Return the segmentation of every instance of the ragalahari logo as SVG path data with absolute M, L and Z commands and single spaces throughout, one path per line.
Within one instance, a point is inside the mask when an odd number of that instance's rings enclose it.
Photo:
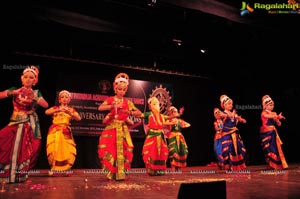
M 242 4 L 242 6 L 240 10 L 241 10 L 240 15 L 243 16 L 247 14 L 251 14 L 249 13 L 254 11 L 254 10 L 249 4 L 243 1 Z

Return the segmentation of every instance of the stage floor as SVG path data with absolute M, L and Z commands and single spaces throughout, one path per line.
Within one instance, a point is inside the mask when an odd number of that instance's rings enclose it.
M 252 166 L 248 166 L 246 171 L 238 172 L 228 172 L 223 170 L 219 170 L 213 166 L 186 167 L 180 172 L 173 172 L 169 169 L 166 175 L 160 176 L 148 176 L 145 172 L 144 168 L 135 168 L 130 171 L 129 179 L 125 181 L 108 181 L 100 169 L 80 169 L 72 170 L 72 175 L 68 177 L 48 177 L 48 170 L 34 170 L 30 172 L 30 177 L 26 182 L 17 184 L 2 184 L 0 195 L 0 199 L 18 199 L 22 198 L 41 199 L 57 199 L 61 198 L 65 199 L 84 198 L 92 199 L 95 198 L 99 199 L 101 198 L 110 199 L 114 198 L 121 199 L 176 199 L 180 190 L 180 194 L 189 195 L 193 191 L 193 196 L 185 197 L 186 199 L 199 198 L 215 198 L 212 196 L 220 196 L 219 198 L 238 199 L 256 198 L 267 199 L 300 198 L 300 164 L 290 164 L 288 169 L 280 171 L 268 170 L 266 165 Z M 223 186 L 219 186 L 218 182 L 222 182 Z M 224 197 L 219 195 L 224 193 Z

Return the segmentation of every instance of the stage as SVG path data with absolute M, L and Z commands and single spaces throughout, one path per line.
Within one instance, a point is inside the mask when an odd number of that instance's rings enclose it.
M 300 164 L 289 164 L 289 168 L 281 171 L 269 170 L 266 165 L 248 166 L 246 170 L 239 172 L 231 172 L 220 170 L 214 166 L 206 166 L 188 167 L 176 172 L 168 169 L 166 174 L 162 176 L 148 176 L 144 168 L 135 168 L 131 170 L 126 181 L 115 181 L 107 180 L 101 169 L 76 169 L 71 171 L 70 176 L 66 177 L 49 177 L 48 170 L 33 170 L 29 172 L 30 176 L 26 182 L 17 184 L 1 184 L 1 188 L 0 199 L 17 199 L 22 198 L 41 199 L 60 199 L 58 198 L 70 199 L 79 198 L 98 199 L 102 198 L 109 199 L 115 198 L 120 199 L 176 199 L 180 194 L 180 198 L 192 199 L 193 198 L 212 198 L 216 197 L 221 198 L 235 199 L 260 198 L 280 199 L 285 198 L 300 198 Z

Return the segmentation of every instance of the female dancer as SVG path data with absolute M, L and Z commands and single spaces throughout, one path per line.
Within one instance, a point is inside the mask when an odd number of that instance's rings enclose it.
M 281 126 L 281 119 L 285 119 L 285 117 L 281 114 L 283 113 L 278 114 L 275 112 L 273 112 L 274 106 L 274 102 L 269 95 L 266 95 L 262 97 L 262 102 L 263 110 L 261 114 L 262 125 L 260 129 L 261 144 L 264 152 L 266 163 L 273 169 L 279 170 L 288 168 L 288 165 L 285 159 L 285 157 L 281 147 L 282 143 L 279 136 L 277 131 L 276 126 Z
M 217 165 L 220 167 L 218 168 L 222 168 L 223 163 L 222 158 L 222 136 L 223 122 L 221 118 L 221 110 L 218 108 L 214 108 L 214 115 L 215 119 L 214 124 L 215 133 L 214 140 L 214 151 L 217 162 Z
M 222 143 L 222 165 L 224 169 L 233 170 L 237 171 L 242 170 L 246 168 L 245 160 L 246 150 L 241 137 L 239 131 L 237 127 L 238 122 L 246 123 L 246 120 L 237 114 L 235 110 L 232 111 L 233 105 L 233 101 L 226 95 L 222 95 L 220 98 L 221 107 L 225 110 L 221 113 L 221 119 L 223 120 L 222 139 L 221 137 Z
M 13 87 L 4 91 L 0 92 L 0 99 L 8 97 L 12 97 L 13 111 L 10 120 L 7 126 L 0 130 L 0 177 L 10 183 L 24 182 L 28 177 L 29 170 L 33 168 L 37 161 L 41 147 L 41 135 L 38 116 L 35 112 L 38 106 L 42 106 L 43 108 L 47 108 L 48 104 L 43 97 L 40 90 L 33 90 L 32 87 L 36 85 L 38 81 L 39 69 L 35 66 L 28 66 L 23 70 L 23 74 L 21 75 L 22 87 L 18 88 Z
M 186 167 L 187 163 L 186 164 L 188 152 L 188 147 L 186 143 L 185 139 L 182 133 L 182 128 L 187 128 L 191 126 L 190 123 L 187 122 L 182 119 L 176 117 L 179 115 L 178 110 L 174 106 L 170 106 L 168 109 L 168 115 L 173 118 L 168 120 L 166 120 L 173 124 L 168 127 L 170 127 L 170 131 L 168 134 L 167 142 L 168 140 L 169 157 L 171 168 L 171 169 L 176 171 L 180 168 Z M 180 112 L 182 113 L 183 112 L 183 108 L 181 108 Z
M 48 161 L 52 170 L 49 173 L 50 176 L 61 176 L 59 175 L 68 176 L 69 172 L 75 161 L 76 155 L 76 144 L 75 144 L 70 125 L 72 119 L 79 121 L 82 119 L 76 110 L 68 105 L 71 99 L 71 93 L 66 90 L 62 90 L 58 96 L 59 106 L 54 106 L 46 110 L 45 113 L 47 115 L 52 115 L 53 119 L 52 124 L 49 129 L 47 137 L 47 143 L 46 148 Z
M 129 118 L 129 115 L 132 116 L 140 115 L 141 113 L 139 109 L 135 107 L 132 101 L 129 100 L 124 97 L 128 88 L 129 82 L 129 76 L 125 73 L 119 73 L 115 78 L 113 85 L 115 93 L 115 96 L 109 97 L 98 107 L 98 111 L 105 111 L 109 110 L 110 112 L 103 121 L 106 125 L 105 130 L 101 134 L 99 141 L 98 150 L 98 155 L 100 159 L 100 162 L 104 171 L 107 172 L 106 178 L 116 180 L 125 180 L 129 169 L 131 168 L 131 164 L 133 156 L 133 151 L 134 145 L 133 145 L 130 133 L 128 129 L 127 123 L 133 124 Z

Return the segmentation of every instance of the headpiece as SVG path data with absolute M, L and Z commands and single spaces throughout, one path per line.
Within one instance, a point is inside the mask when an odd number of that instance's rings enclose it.
M 28 66 L 23 70 L 23 74 L 27 72 L 31 72 L 37 77 L 39 72 L 38 68 L 32 65 L 33 66 Z
M 117 84 L 121 82 L 123 82 L 127 85 L 129 85 L 129 76 L 125 73 L 120 73 L 115 77 L 115 81 L 113 81 Z
M 177 108 L 173 106 L 170 106 L 168 109 L 169 112 L 173 111 L 173 110 Z
M 272 99 L 269 95 L 264 95 L 262 98 L 262 104 L 264 108 L 266 105 L 274 103 Z
M 71 97 L 71 93 L 70 92 L 66 90 L 63 90 L 59 92 L 59 97 L 63 94 L 69 95 L 68 96 L 70 99 Z
M 23 70 L 23 74 L 25 74 L 27 72 L 32 72 L 33 73 L 35 77 L 35 81 L 34 86 L 38 81 L 39 70 L 36 66 L 30 65 L 32 66 L 28 66 Z
M 224 106 L 227 102 L 231 100 L 227 95 L 221 95 L 220 100 L 221 107 L 224 108 Z
M 129 76 L 125 73 L 119 73 L 115 78 L 113 85 L 114 90 L 116 89 L 117 85 L 121 83 L 125 84 L 126 87 L 128 87 L 129 83 Z
M 174 110 L 178 111 L 176 107 L 172 106 L 171 105 L 168 109 L 168 114 L 171 115 L 173 111 L 176 111 Z

